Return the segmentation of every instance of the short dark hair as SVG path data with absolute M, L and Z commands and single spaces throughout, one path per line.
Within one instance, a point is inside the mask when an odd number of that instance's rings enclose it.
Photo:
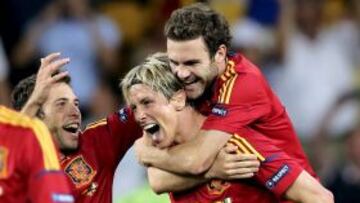
M 219 46 L 223 44 L 229 47 L 231 39 L 229 25 L 225 17 L 216 12 L 212 9 L 206 4 L 202 3 L 196 3 L 189 6 L 174 10 L 166 24 L 164 29 L 164 33 L 166 37 L 172 40 L 182 41 L 195 39 L 202 36 L 205 41 L 211 57 L 214 56 Z
M 36 82 L 36 74 L 33 74 L 23 79 L 17 84 L 12 92 L 11 97 L 11 101 L 12 107 L 16 110 L 21 110 L 26 103 L 30 97 L 34 89 Z M 59 81 L 59 82 L 63 82 L 67 84 L 70 84 L 71 80 L 70 76 L 66 76 L 60 80 Z

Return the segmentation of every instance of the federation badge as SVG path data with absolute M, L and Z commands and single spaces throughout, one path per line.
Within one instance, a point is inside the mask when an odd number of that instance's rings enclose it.
M 79 156 L 75 157 L 65 168 L 65 172 L 70 178 L 77 188 L 79 188 L 89 184 L 92 180 L 96 174 L 96 170 L 95 172 L 90 165 L 84 160 L 83 156 Z
M 211 181 L 207 185 L 208 192 L 212 195 L 219 195 L 223 194 L 225 190 L 226 190 L 230 187 L 230 183 L 222 180 L 217 180 L 215 179 Z
M 6 147 L 2 146 L 0 146 L 0 178 L 6 178 L 7 176 L 7 170 L 8 154 L 8 149 Z

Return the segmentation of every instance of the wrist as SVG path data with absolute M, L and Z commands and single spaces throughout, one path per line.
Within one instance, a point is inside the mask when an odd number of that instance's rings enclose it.
M 167 161 L 169 156 L 166 149 L 163 149 L 163 150 L 153 147 L 155 148 L 151 148 L 151 152 L 150 150 L 148 154 L 148 159 L 146 160 L 149 165 L 154 166 L 160 168 L 165 168 L 162 166 L 167 165 L 168 165 Z

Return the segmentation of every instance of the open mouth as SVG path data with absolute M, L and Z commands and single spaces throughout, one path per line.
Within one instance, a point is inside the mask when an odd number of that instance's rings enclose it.
M 154 134 L 160 130 L 160 126 L 158 124 L 152 123 L 150 124 L 145 125 L 143 129 L 148 133 L 150 134 Z
M 64 125 L 63 128 L 64 130 L 71 133 L 75 133 L 78 132 L 80 125 L 77 123 L 72 123 L 70 124 Z

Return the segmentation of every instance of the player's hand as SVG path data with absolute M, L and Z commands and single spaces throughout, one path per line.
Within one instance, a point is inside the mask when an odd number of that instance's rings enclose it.
M 53 53 L 46 56 L 47 57 L 41 59 L 41 65 L 38 71 L 36 79 L 36 82 L 33 93 L 32 92 L 31 98 L 34 102 L 39 104 L 43 104 L 46 100 L 50 91 L 51 87 L 56 83 L 63 78 L 68 75 L 68 71 L 61 72 L 59 71 L 61 67 L 69 63 L 70 59 L 69 58 L 65 58 L 59 59 L 60 55 L 60 53 Z
M 152 148 L 154 148 L 153 146 L 149 145 L 149 144 L 145 136 L 143 136 L 135 141 L 134 146 L 136 157 L 139 163 L 140 164 L 147 167 L 149 166 L 149 162 L 147 161 L 147 157 L 151 152 Z
M 210 179 L 215 178 L 226 180 L 235 179 L 251 178 L 259 169 L 260 163 L 256 156 L 252 154 L 237 154 L 236 151 L 237 150 L 236 146 L 230 145 L 223 147 L 217 156 L 212 166 L 205 175 L 205 177 Z

